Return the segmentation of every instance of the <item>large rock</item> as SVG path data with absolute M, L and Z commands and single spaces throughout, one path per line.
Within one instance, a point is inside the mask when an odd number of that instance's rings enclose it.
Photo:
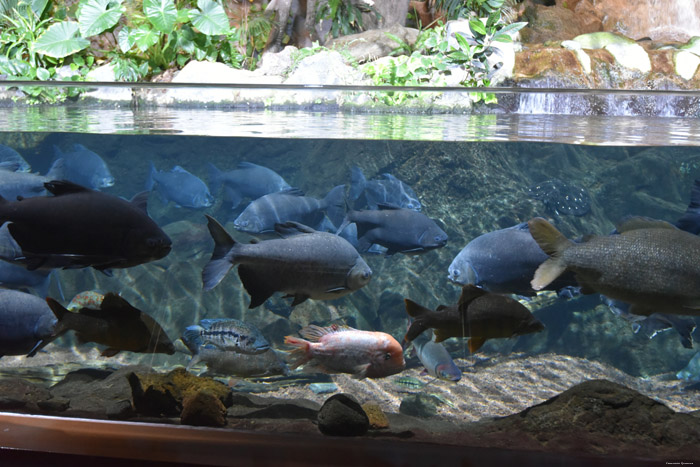
M 578 42 L 583 49 L 605 49 L 612 54 L 618 64 L 626 68 L 646 73 L 651 70 L 651 61 L 647 53 L 644 48 L 630 39 L 621 35 L 607 32 L 597 32 L 576 36 L 573 41 Z
M 621 385 L 604 380 L 592 380 L 575 386 L 543 403 L 527 409 L 520 413 L 490 422 L 477 423 L 469 428 L 481 441 L 482 445 L 512 449 L 549 450 L 603 455 L 630 456 L 634 458 L 653 458 L 698 460 L 697 442 L 700 437 L 700 418 L 688 414 L 676 413 L 664 405 Z
M 337 394 L 327 399 L 318 413 L 318 428 L 323 434 L 335 436 L 360 436 L 364 434 L 368 431 L 370 423 L 367 415 L 360 404 L 351 396 L 347 394 Z
M 352 35 L 344 36 L 329 41 L 325 44 L 328 48 L 345 51 L 360 63 L 369 61 L 389 55 L 402 44 L 391 38 L 389 34 L 395 36 L 408 46 L 413 47 L 418 37 L 419 31 L 412 28 L 407 28 L 395 23 L 391 28 L 371 30 Z
M 549 7 L 527 1 L 521 21 L 525 21 L 529 24 L 520 31 L 520 39 L 525 43 L 544 43 L 548 41 L 559 41 L 571 39 L 579 35 L 602 30 L 602 22 L 595 13 L 588 11 L 578 11 L 562 6 L 553 6 Z

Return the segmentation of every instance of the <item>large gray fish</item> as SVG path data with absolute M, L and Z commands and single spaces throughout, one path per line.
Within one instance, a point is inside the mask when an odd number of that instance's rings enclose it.
M 355 223 L 357 227 L 358 243 L 358 251 L 366 252 L 372 244 L 377 244 L 387 248 L 387 255 L 402 253 L 410 255 L 420 254 L 430 250 L 442 247 L 447 243 L 448 236 L 435 222 L 423 214 L 412 210 L 379 204 L 379 210 L 349 211 L 337 232 L 341 233 L 348 224 Z
M 254 200 L 268 194 L 285 190 L 291 187 L 281 176 L 274 171 L 268 168 L 248 162 L 240 162 L 237 169 L 225 173 L 212 164 L 208 164 L 209 172 L 209 181 L 212 193 L 216 193 L 223 184 L 226 200 L 231 203 L 233 209 L 237 207 L 244 198 Z
M 33 355 L 41 348 L 53 340 L 53 333 L 57 320 L 44 300 L 31 294 L 13 290 L 0 290 L 0 356 L 7 355 L 22 355 L 26 354 Z
M 31 172 L 31 167 L 29 164 L 17 151 L 10 147 L 0 144 L 0 164 L 8 163 L 10 164 L 14 164 L 15 168 L 14 171 L 21 172 Z
M 522 295 L 535 295 L 530 282 L 536 270 L 548 257 L 537 244 L 530 234 L 527 223 L 521 223 L 511 227 L 486 233 L 471 240 L 454 259 L 448 269 L 448 277 L 450 281 L 462 285 L 472 284 L 494 293 L 508 293 Z M 558 290 L 564 287 L 577 285 L 571 274 L 566 274 L 547 286 L 546 290 Z
M 79 341 L 84 342 L 91 342 L 107 346 L 101 354 L 108 357 L 116 355 L 119 351 L 127 351 L 143 353 L 163 353 L 171 355 L 175 352 L 174 346 L 163 329 L 152 317 L 131 305 L 124 299 L 114 293 L 106 293 L 99 309 L 82 308 L 75 313 L 69 311 L 54 299 L 48 297 L 46 301 L 58 320 L 55 326 L 54 335 L 59 336 L 70 330 L 74 331 Z
M 204 362 L 209 372 L 223 376 L 256 377 L 288 374 L 289 370 L 287 366 L 273 349 L 269 348 L 261 353 L 255 354 L 246 354 L 222 349 L 214 345 L 205 344 L 200 332 L 190 332 L 186 330 L 181 339 L 193 355 L 186 369 L 189 370 L 199 363 Z
M 175 166 L 170 172 L 158 171 L 151 161 L 149 175 L 146 184 L 146 190 L 150 191 L 154 189 L 160 196 L 164 204 L 173 201 L 177 207 L 183 207 L 195 209 L 199 209 L 212 206 L 213 202 L 213 198 L 206 185 L 203 181 L 180 166 Z
M 335 186 L 322 200 L 311 197 L 304 196 L 303 192 L 294 188 L 264 195 L 250 203 L 234 222 L 234 226 L 237 230 L 249 233 L 254 235 L 259 234 L 274 233 L 275 225 L 291 221 L 315 227 L 323 221 L 325 211 L 334 224 L 341 219 L 344 206 L 344 185 Z
M 434 330 L 435 342 L 440 342 L 451 337 L 470 337 L 468 346 L 471 353 L 479 349 L 488 338 L 507 338 L 542 331 L 544 326 L 527 308 L 517 301 L 507 296 L 490 293 L 472 285 L 465 285 L 457 304 L 448 306 L 441 305 L 433 311 L 405 298 L 405 304 L 408 315 L 414 319 L 409 328 L 404 339 L 404 343 L 412 342 L 417 336 L 429 328 Z
M 433 341 L 431 332 L 422 332 L 411 342 L 418 358 L 425 368 L 427 374 L 436 378 L 449 381 L 459 381 L 462 375 L 461 371 L 454 362 L 451 356 L 445 347 L 440 343 Z
M 284 238 L 266 240 L 250 244 L 237 243 L 215 219 L 207 216 L 209 229 L 215 243 L 214 253 L 202 273 L 204 289 L 209 290 L 215 287 L 235 264 L 239 264 L 238 272 L 242 283 L 251 297 L 250 309 L 259 306 L 276 292 L 283 292 L 294 297 L 292 307 L 308 299 L 335 299 L 363 287 L 370 281 L 372 271 L 349 242 L 333 234 L 315 231 L 308 227 L 292 222 L 277 225 L 276 230 L 282 235 L 291 235 Z
M 65 160 L 64 167 L 64 175 L 62 178 L 83 186 L 94 189 L 98 189 L 113 186 L 115 181 L 104 160 L 97 154 L 80 144 L 74 144 L 69 152 L 62 152 L 59 147 L 54 146 L 54 150 L 56 155 L 55 159 L 61 158 Z
M 55 196 L 35 197 L 13 202 L 0 198 L 0 224 L 8 223 L 9 232 L 21 249 L 23 256 L 16 257 L 15 261 L 26 265 L 28 269 L 47 268 L 78 268 L 91 266 L 100 270 L 111 268 L 125 268 L 162 258 L 170 252 L 171 240 L 146 213 L 147 192 L 138 195 L 130 202 L 115 196 L 93 190 L 65 181 L 53 181 L 44 185 Z
M 534 290 L 541 290 L 567 270 L 574 272 L 584 294 L 597 292 L 610 298 L 630 303 L 630 313 L 647 316 L 656 312 L 693 315 L 700 315 L 700 239 L 665 222 L 639 218 L 630 218 L 616 228 L 620 235 L 595 236 L 582 243 L 575 243 L 569 240 L 543 218 L 534 218 L 529 223 L 530 232 L 539 245 L 550 257 L 537 270 L 531 283 Z
M 677 372 L 676 376 L 679 380 L 683 380 L 689 382 L 693 382 L 700 383 L 700 352 L 697 352 L 691 359 L 685 368 Z
M 192 342 L 197 334 L 203 345 L 211 344 L 223 350 L 232 351 L 247 354 L 258 354 L 267 351 L 270 347 L 269 343 L 262 334 L 255 326 L 236 319 L 205 319 L 200 321 L 200 324 L 187 327 L 184 334 Z
M 15 200 L 19 198 L 26 198 L 38 196 L 46 194 L 46 190 L 44 184 L 52 180 L 64 178 L 64 159 L 57 159 L 53 164 L 49 170 L 44 176 L 36 174 L 14 171 L 14 167 L 4 166 L 0 166 L 0 196 L 9 200 Z
M 382 174 L 382 179 L 368 181 L 359 167 L 353 167 L 351 170 L 351 184 L 348 198 L 353 201 L 358 200 L 363 193 L 367 206 L 371 209 L 377 209 L 378 205 L 383 204 L 392 205 L 416 211 L 420 211 L 422 207 L 420 202 L 417 196 L 410 186 L 388 173 Z

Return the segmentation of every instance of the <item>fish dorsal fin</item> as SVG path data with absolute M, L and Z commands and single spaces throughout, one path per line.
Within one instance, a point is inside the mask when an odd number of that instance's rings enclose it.
M 313 324 L 305 327 L 299 330 L 299 334 L 304 338 L 312 342 L 318 342 L 324 335 L 347 331 L 353 329 L 347 326 L 340 326 L 336 324 L 325 327 L 318 326 Z
M 19 162 L 13 161 L 3 161 L 5 162 L 0 162 L 0 170 L 6 170 L 4 171 L 14 172 L 18 170 L 20 166 Z
M 377 203 L 377 206 L 378 210 L 397 210 L 402 209 L 398 206 L 393 204 L 387 203 Z
M 177 165 L 172 168 L 171 172 L 176 173 L 190 173 L 182 167 L 178 165 Z
M 147 213 L 147 208 L 148 200 L 150 192 L 148 191 L 144 191 L 133 196 L 130 201 L 134 206 L 138 208 L 145 213 Z
M 55 196 L 59 196 L 63 195 L 70 194 L 93 191 L 81 185 L 65 180 L 55 180 L 44 183 L 44 187 L 51 193 Z
M 120 313 L 122 317 L 136 318 L 141 315 L 141 311 L 131 305 L 127 301 L 117 294 L 112 292 L 106 293 L 100 307 L 101 311 L 107 311 L 111 313 Z
M 436 309 L 436 311 L 440 311 L 444 310 L 448 308 L 448 306 L 440 304 Z
M 282 194 L 292 196 L 303 196 L 306 194 L 300 189 L 295 187 L 291 187 L 280 191 L 275 194 Z
M 394 181 L 394 180 L 398 181 L 398 179 L 396 177 L 389 173 L 382 173 L 381 175 L 384 179 Z
M 620 234 L 634 230 L 643 229 L 670 229 L 677 230 L 677 227 L 665 221 L 655 219 L 641 216 L 634 216 L 632 217 L 628 217 L 622 220 L 616 227 L 617 230 Z
M 278 234 L 284 238 L 298 234 L 302 234 L 315 233 L 316 231 L 312 228 L 300 223 L 292 221 L 287 221 L 287 222 L 275 224 L 275 230 Z
M 240 169 L 250 169 L 259 168 L 260 166 L 256 164 L 246 161 L 242 161 L 238 163 L 237 168 Z
M 467 305 L 477 298 L 488 294 L 488 292 L 472 284 L 468 284 L 463 287 L 461 296 L 458 302 L 458 306 L 461 307 Z
M 424 315 L 429 314 L 431 310 L 405 297 L 404 301 L 407 314 L 412 318 L 417 318 Z
M 554 226 L 544 219 L 538 217 L 530 220 L 528 223 L 530 234 L 543 251 L 550 256 L 559 256 L 561 252 L 572 245 L 573 243 L 557 230 Z
M 527 222 L 524 222 L 520 223 L 511 227 L 511 229 L 523 231 L 529 231 L 529 227 Z

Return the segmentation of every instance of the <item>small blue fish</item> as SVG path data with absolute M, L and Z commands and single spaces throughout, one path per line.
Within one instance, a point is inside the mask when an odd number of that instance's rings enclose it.
M 689 382 L 700 382 L 700 352 L 697 352 L 691 359 L 686 367 L 678 372 L 676 376 L 679 380 L 683 380 Z
M 678 334 L 681 344 L 686 348 L 693 349 L 693 341 L 692 334 L 696 327 L 696 323 L 692 318 L 672 315 L 661 313 L 654 313 L 648 316 L 636 315 L 628 311 L 630 307 L 627 303 L 600 295 L 601 299 L 615 315 L 631 323 L 634 334 L 640 333 L 650 339 L 654 338 L 659 333 L 671 329 L 675 330 Z
M 31 167 L 27 161 L 16 151 L 12 148 L 0 144 L 0 164 L 11 164 L 15 167 L 12 171 L 19 172 L 31 172 Z
M 358 241 L 358 251 L 365 252 L 374 244 L 387 248 L 386 254 L 391 255 L 397 253 L 412 255 L 424 253 L 430 250 L 443 247 L 447 242 L 448 236 L 434 221 L 423 214 L 412 210 L 389 205 L 380 204 L 376 210 L 349 211 L 337 232 L 341 233 L 350 223 L 356 224 Z
M 245 354 L 259 354 L 268 350 L 270 346 L 268 342 L 262 334 L 255 326 L 236 319 L 205 319 L 200 321 L 200 324 L 187 327 L 182 337 L 191 342 L 197 342 L 197 338 L 201 339 L 201 345 L 211 344 L 222 350 L 234 351 Z
M 388 173 L 382 174 L 382 179 L 368 181 L 359 167 L 353 167 L 351 170 L 351 184 L 348 198 L 352 201 L 357 201 L 363 193 L 367 206 L 372 210 L 377 209 L 380 204 L 394 205 L 403 208 L 420 211 L 422 207 L 420 202 L 417 196 L 410 186 Z M 357 208 L 365 207 L 356 205 Z
M 585 188 L 579 187 L 562 181 L 558 179 L 553 179 L 539 183 L 528 188 L 527 193 L 531 198 L 542 201 L 549 212 L 554 215 L 567 215 L 582 216 L 590 212 L 591 206 L 590 196 Z
M 208 164 L 209 172 L 209 184 L 213 193 L 218 192 L 219 188 L 223 185 L 226 199 L 235 209 L 244 198 L 254 200 L 268 194 L 292 188 L 279 174 L 268 168 L 248 162 L 240 162 L 237 169 L 227 172 L 222 171 L 212 164 Z
M 172 200 L 179 207 L 198 209 L 209 207 L 213 205 L 213 198 L 206 185 L 203 181 L 180 166 L 175 166 L 170 172 L 158 171 L 151 162 L 149 175 L 146 184 L 146 190 L 151 190 L 155 189 L 165 204 Z
M 234 226 L 238 230 L 255 235 L 273 233 L 276 225 L 291 221 L 310 226 L 317 227 L 323 220 L 325 211 L 333 224 L 341 217 L 344 206 L 344 185 L 335 186 L 322 200 L 306 196 L 300 190 L 293 188 L 274 193 L 268 194 L 257 199 L 250 203 L 234 222 Z
M 434 342 L 432 338 L 432 332 L 423 332 L 412 341 L 413 346 L 419 359 L 424 366 L 428 374 L 439 379 L 456 382 L 461 379 L 462 373 L 453 360 L 449 353 L 441 343 Z
M 28 198 L 47 194 L 44 184 L 53 180 L 64 178 L 64 159 L 56 159 L 48 172 L 43 176 L 38 174 L 15 171 L 17 164 L 13 163 L 0 164 L 0 196 L 8 200 L 13 201 L 19 198 Z
M 74 144 L 69 152 L 62 152 L 59 147 L 54 146 L 55 156 L 54 160 L 61 158 L 64 160 L 64 174 L 62 178 L 91 189 L 99 189 L 114 186 L 115 180 L 103 159 L 97 154 L 80 144 Z

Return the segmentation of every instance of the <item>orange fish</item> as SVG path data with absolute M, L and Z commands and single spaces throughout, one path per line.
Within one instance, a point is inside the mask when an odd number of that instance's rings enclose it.
M 296 347 L 291 353 L 294 359 L 291 363 L 292 369 L 304 364 L 314 366 L 317 371 L 325 373 L 348 373 L 357 378 L 381 378 L 401 372 L 405 366 L 402 348 L 396 339 L 390 335 L 382 332 L 363 331 L 344 326 L 333 325 L 328 327 L 310 325 L 300 329 L 299 334 L 306 339 L 289 336 L 285 336 L 285 343 Z

